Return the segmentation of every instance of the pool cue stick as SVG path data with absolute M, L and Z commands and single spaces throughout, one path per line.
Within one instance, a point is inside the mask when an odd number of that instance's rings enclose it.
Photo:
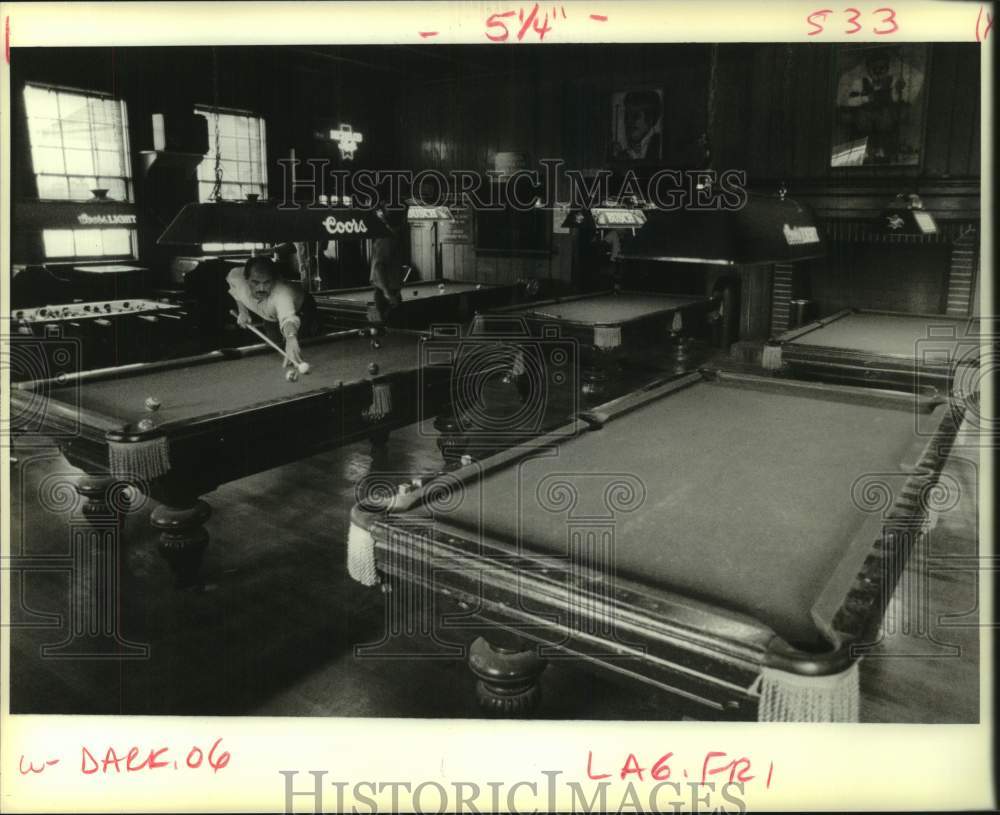
M 295 365 L 288 356 L 287 353 L 262 332 L 252 325 L 245 326 L 246 328 L 254 333 L 275 350 L 279 352 L 290 364 Z M 230 310 L 230 314 L 238 319 L 238 314 L 234 311 Z

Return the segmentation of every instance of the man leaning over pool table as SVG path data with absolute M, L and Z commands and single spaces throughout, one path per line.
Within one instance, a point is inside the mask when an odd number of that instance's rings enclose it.
M 264 331 L 275 342 L 285 341 L 285 366 L 298 366 L 302 361 L 298 339 L 316 335 L 320 328 L 317 307 L 312 296 L 293 283 L 281 279 L 274 263 L 266 255 L 249 258 L 244 267 L 231 270 L 227 277 L 230 294 L 236 302 L 238 308 L 237 323 L 241 328 L 247 328 L 252 322 L 251 312 L 264 320 Z

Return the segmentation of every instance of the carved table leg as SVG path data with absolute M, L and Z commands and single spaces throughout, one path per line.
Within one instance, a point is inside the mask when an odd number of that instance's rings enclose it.
M 372 453 L 380 452 L 388 443 L 391 432 L 389 429 L 379 428 L 373 428 L 369 434 L 369 440 L 371 447 Z
M 461 426 L 458 417 L 450 410 L 438 415 L 434 420 L 433 425 L 438 434 L 437 445 L 446 465 L 453 465 L 457 463 L 465 451 L 467 444 L 467 440 L 462 432 Z
M 541 694 L 539 679 L 546 664 L 533 647 L 519 650 L 490 643 L 484 637 L 478 637 L 470 648 L 469 667 L 477 678 L 477 700 L 484 710 L 495 715 L 524 715 L 537 707 Z
M 690 366 L 692 359 L 690 338 L 677 334 L 672 333 L 670 336 L 670 345 L 672 349 L 672 360 L 675 370 L 685 370 Z
M 121 630 L 121 552 L 124 534 L 124 518 L 134 504 L 129 498 L 131 487 L 126 483 L 104 474 L 88 474 L 72 484 L 84 501 L 80 513 L 69 518 L 68 554 L 62 557 L 46 558 L 45 566 L 69 572 L 69 606 L 65 624 L 66 636 L 61 642 L 44 644 L 41 649 L 42 656 L 47 658 L 128 659 L 149 657 L 149 645 L 127 640 Z M 41 499 L 51 507 L 52 495 Z
M 581 375 L 580 390 L 583 404 L 588 406 L 600 403 L 607 394 L 608 390 L 608 377 L 607 370 L 601 366 L 596 364 L 584 367 L 579 370 Z
M 183 588 L 198 584 L 201 561 L 209 540 L 209 534 L 203 525 L 211 513 L 211 507 L 205 502 L 196 498 L 169 504 L 160 504 L 151 512 L 150 524 L 160 532 L 159 551 L 174 572 L 175 587 Z
M 85 500 L 80 510 L 87 520 L 105 522 L 113 515 L 119 515 L 123 511 L 127 511 L 127 499 L 123 489 L 119 494 L 112 495 L 115 479 L 109 475 L 88 474 L 81 477 L 75 485 L 76 492 Z M 112 502 L 118 505 L 112 507 Z

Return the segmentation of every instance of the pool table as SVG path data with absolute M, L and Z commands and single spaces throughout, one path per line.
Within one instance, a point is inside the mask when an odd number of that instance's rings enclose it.
M 86 472 L 75 488 L 85 500 L 82 512 L 92 519 L 105 521 L 122 506 L 123 485 L 134 485 L 160 503 L 151 512 L 151 524 L 160 531 L 160 551 L 173 568 L 178 585 L 195 584 L 208 536 L 204 526 L 211 509 L 201 497 L 218 485 L 366 437 L 383 443 L 390 431 L 441 411 L 449 402 L 452 362 L 444 352 L 427 353 L 429 334 L 390 330 L 378 336 L 371 330 L 350 330 L 302 342 L 302 355 L 312 368 L 295 381 L 287 381 L 280 357 L 266 344 L 230 349 L 169 361 L 120 367 L 18 383 L 11 393 L 12 430 L 23 443 L 56 441 L 67 461 Z
M 936 390 L 946 395 L 954 385 L 960 390 L 973 390 L 978 373 L 981 335 L 978 319 L 932 314 L 918 314 L 858 309 L 846 309 L 787 332 L 772 341 L 764 351 L 764 367 L 771 370 L 783 370 L 797 377 L 913 392 Z
M 402 485 L 398 494 L 373 496 L 352 509 L 347 565 L 354 580 L 383 587 L 407 605 L 386 616 L 387 621 L 412 608 L 431 609 L 434 641 L 446 643 L 449 629 L 485 630 L 468 652 L 481 704 L 496 713 L 523 713 L 538 701 L 538 678 L 546 660 L 573 659 L 663 692 L 715 717 L 772 720 L 851 720 L 859 710 L 857 661 L 873 638 L 910 547 L 944 497 L 936 491 L 938 472 L 955 433 L 960 409 L 936 397 L 703 370 L 646 387 L 579 415 L 551 433 L 419 483 Z
M 479 311 L 511 304 L 519 297 L 524 288 L 521 284 L 502 285 L 446 280 L 407 282 L 401 290 L 401 303 L 389 312 L 388 326 L 412 329 L 423 329 L 435 324 L 466 323 Z M 320 311 L 329 324 L 340 326 L 358 326 L 377 321 L 373 317 L 374 304 L 372 286 L 355 288 L 323 290 L 313 293 Z
M 48 370 L 53 377 L 61 368 L 84 370 L 166 358 L 176 348 L 190 348 L 193 326 L 180 305 L 140 298 L 131 300 L 112 300 L 92 302 L 75 302 L 12 310 L 12 379 L 42 378 Z M 68 348 L 73 357 L 69 362 L 61 360 Z
M 577 342 L 581 393 L 588 400 L 606 395 L 608 380 L 620 375 L 623 366 L 686 371 L 694 367 L 688 340 L 692 337 L 708 337 L 721 302 L 721 297 L 703 297 L 632 291 L 613 290 L 609 291 L 553 299 L 488 311 L 477 316 L 472 325 L 472 335 L 523 332 L 533 338 L 557 336 Z

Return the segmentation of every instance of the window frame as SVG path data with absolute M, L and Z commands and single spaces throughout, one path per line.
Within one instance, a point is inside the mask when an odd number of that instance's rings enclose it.
M 39 233 L 42 250 L 46 263 L 86 262 L 96 264 L 104 262 L 129 260 L 134 261 L 138 258 L 137 246 L 138 246 L 137 228 L 133 226 L 119 226 L 108 228 L 94 227 L 88 228 L 56 227 L 49 229 L 43 228 Z M 70 232 L 75 238 L 75 233 L 117 231 L 123 229 L 128 235 L 130 249 L 127 254 L 87 254 L 53 255 L 47 254 L 45 246 L 45 234 L 53 232 Z
M 242 182 L 238 180 L 223 180 L 223 185 L 232 184 L 238 187 L 240 194 L 239 198 L 222 200 L 245 200 L 247 192 L 252 192 L 263 198 L 267 196 L 268 181 L 267 154 L 267 132 L 266 119 L 254 111 L 200 103 L 194 103 L 194 114 L 205 116 L 209 129 L 209 151 L 196 169 L 196 182 L 198 186 L 198 202 L 207 204 L 212 199 L 202 196 L 203 184 L 208 183 L 200 177 L 201 167 L 206 164 L 213 167 L 216 159 L 215 148 L 214 115 L 251 119 L 257 124 L 257 139 L 248 136 L 247 140 L 255 151 L 260 173 L 260 181 Z M 264 243 L 237 243 L 225 244 L 208 243 L 200 245 L 203 252 L 219 255 L 240 254 L 265 247 Z M 228 157 L 220 154 L 219 159 L 223 162 L 228 161 L 241 162 L 238 156 Z M 214 188 L 214 172 L 211 181 Z M 254 162 L 250 160 L 251 168 Z
M 260 170 L 260 181 L 243 182 L 236 179 L 223 180 L 223 184 L 232 184 L 240 187 L 240 198 L 226 200 L 245 200 L 245 191 L 256 193 L 261 197 L 266 197 L 268 184 L 266 119 L 254 111 L 195 103 L 194 114 L 206 116 L 209 128 L 209 151 L 198 165 L 198 170 L 204 164 L 215 165 L 214 115 L 251 119 L 258 123 L 258 134 L 256 139 L 248 137 L 248 142 L 254 146 Z M 210 199 L 202 197 L 202 184 L 209 181 L 200 177 L 196 172 L 196 177 L 199 185 L 198 194 L 198 201 L 205 204 Z M 221 155 L 221 161 L 241 162 L 238 156 L 229 156 Z M 214 175 L 210 181 L 214 183 Z M 246 190 L 249 186 L 254 189 Z
M 25 94 L 32 88 L 116 103 L 120 118 L 122 139 L 121 148 L 122 175 L 103 176 L 122 180 L 125 187 L 125 203 L 135 203 L 135 191 L 134 170 L 132 162 L 127 103 L 125 99 L 106 92 L 79 88 L 50 83 L 26 81 L 23 90 Z M 86 178 L 93 177 L 97 185 L 101 176 L 95 168 L 93 175 L 89 175 L 66 172 L 56 173 L 40 171 L 35 167 L 30 120 L 43 117 L 31 117 L 26 96 L 24 98 L 25 121 L 28 139 L 28 151 L 35 183 L 36 196 L 38 201 L 62 201 L 83 202 L 91 199 L 67 196 L 55 198 L 42 196 L 38 182 L 39 176 L 52 176 L 66 178 Z M 64 118 L 54 120 L 59 122 L 60 130 L 60 149 L 63 153 L 64 165 L 66 148 L 63 127 Z M 92 139 L 90 150 L 97 153 L 97 148 Z
M 26 81 L 22 88 L 22 98 L 28 157 L 35 186 L 35 199 L 42 203 L 79 204 L 94 200 L 68 194 L 64 197 L 42 197 L 39 178 L 46 176 L 66 179 L 67 194 L 71 189 L 69 178 L 94 178 L 95 189 L 102 177 L 121 181 L 125 191 L 124 203 L 135 204 L 135 188 L 127 104 L 126 99 L 104 91 L 36 81 Z M 62 111 L 52 121 L 58 122 L 60 149 L 64 171 L 57 173 L 36 167 L 35 149 L 47 147 L 53 149 L 51 145 L 37 145 L 33 143 L 31 121 L 49 117 L 31 116 L 28 99 L 29 89 L 76 96 L 86 100 L 89 109 L 90 99 L 115 103 L 121 135 L 119 158 L 121 165 L 121 175 L 101 175 L 95 161 L 93 175 L 66 172 L 66 153 L 65 122 L 74 120 L 63 118 Z M 77 254 L 78 233 L 112 231 L 107 229 L 63 227 L 42 228 L 37 235 L 45 263 L 90 262 L 98 263 L 109 261 L 136 260 L 138 248 L 137 226 L 124 226 L 112 228 L 124 230 L 128 238 L 128 252 L 121 253 Z M 74 245 L 72 254 L 49 254 L 46 248 L 48 235 L 53 239 L 52 232 L 68 232 Z M 90 150 L 93 155 L 99 152 L 94 136 L 94 120 L 88 111 Z

